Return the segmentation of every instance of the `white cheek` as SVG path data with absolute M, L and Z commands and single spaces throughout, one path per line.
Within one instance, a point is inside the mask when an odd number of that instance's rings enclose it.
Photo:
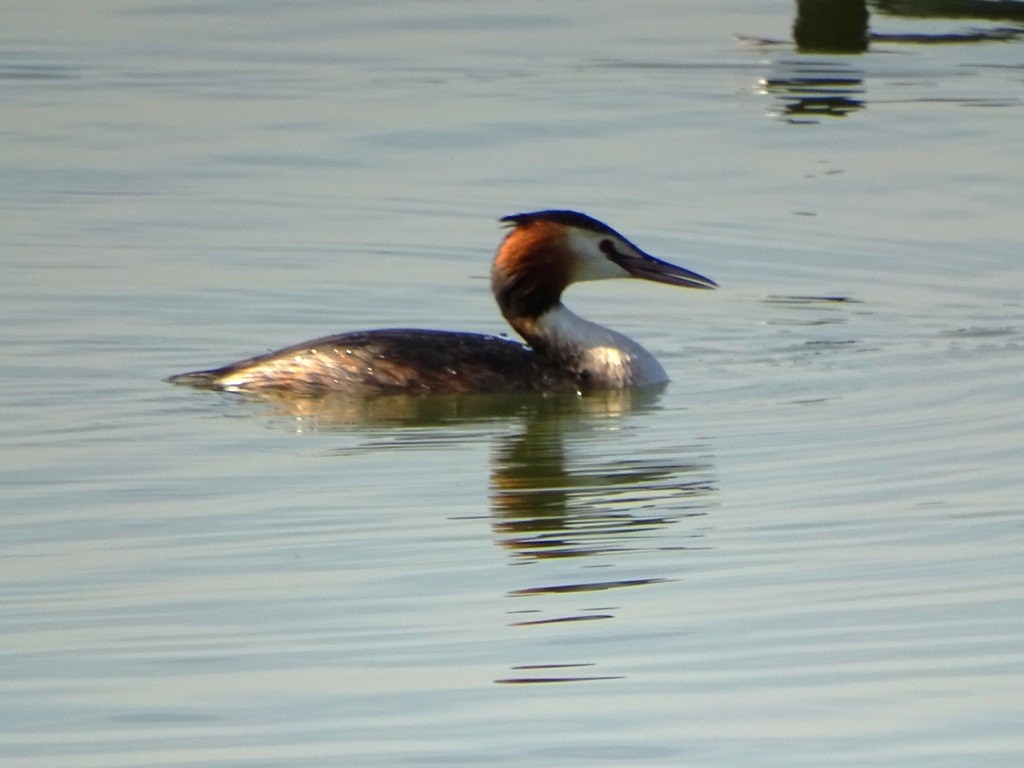
M 598 233 L 593 233 L 573 230 L 570 234 L 570 246 L 577 259 L 577 266 L 573 277 L 574 281 L 585 281 L 629 277 L 629 273 L 608 259 L 600 248 L 601 241 L 606 238 Z

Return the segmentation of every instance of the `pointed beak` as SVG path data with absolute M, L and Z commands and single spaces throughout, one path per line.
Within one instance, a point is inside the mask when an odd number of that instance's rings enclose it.
M 661 283 L 689 288 L 712 289 L 718 287 L 716 283 L 708 278 L 689 270 L 658 259 L 637 249 L 637 255 L 616 253 L 611 258 L 632 276 Z

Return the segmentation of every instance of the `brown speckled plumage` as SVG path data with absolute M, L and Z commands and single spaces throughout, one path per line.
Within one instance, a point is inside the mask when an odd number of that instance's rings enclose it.
M 370 393 L 427 392 L 478 393 L 577 390 L 583 383 L 577 374 L 551 364 L 520 343 L 507 339 L 479 334 L 413 329 L 384 329 L 343 334 L 314 340 L 237 362 L 217 369 L 181 374 L 168 380 L 174 383 L 191 385 L 204 388 L 246 391 L 261 390 L 290 390 L 298 392 L 343 391 Z

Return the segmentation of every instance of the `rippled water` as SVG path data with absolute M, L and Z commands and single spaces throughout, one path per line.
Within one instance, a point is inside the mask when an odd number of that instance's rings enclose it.
M 3 467 L 0 758 L 5 766 L 804 765 L 1019 766 L 1024 758 L 1024 482 L 1024 307 L 1021 126 L 1024 42 L 930 45 L 883 41 L 864 56 L 809 56 L 763 41 L 789 35 L 791 4 L 738 2 L 597 4 L 586 11 L 546 5 L 39 3 L 0 10 L 0 88 L 6 109 L 0 155 Z M 573 310 L 627 332 L 655 351 L 674 380 L 663 393 L 535 398 L 245 399 L 166 386 L 163 376 L 328 333 L 389 324 L 503 332 L 485 282 L 500 214 L 551 206 L 578 208 L 609 222 L 652 252 L 711 276 L 723 286 L 714 294 L 619 282 L 573 289 Z M 946 32 L 981 23 L 873 16 L 876 33 Z

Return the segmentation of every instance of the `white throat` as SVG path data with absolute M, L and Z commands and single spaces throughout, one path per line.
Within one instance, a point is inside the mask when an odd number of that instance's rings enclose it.
M 601 388 L 622 388 L 651 386 L 668 382 L 668 376 L 656 358 L 639 344 L 626 336 L 575 315 L 563 305 L 559 304 L 535 320 L 535 327 L 539 342 L 573 369 L 587 376 L 590 385 Z

